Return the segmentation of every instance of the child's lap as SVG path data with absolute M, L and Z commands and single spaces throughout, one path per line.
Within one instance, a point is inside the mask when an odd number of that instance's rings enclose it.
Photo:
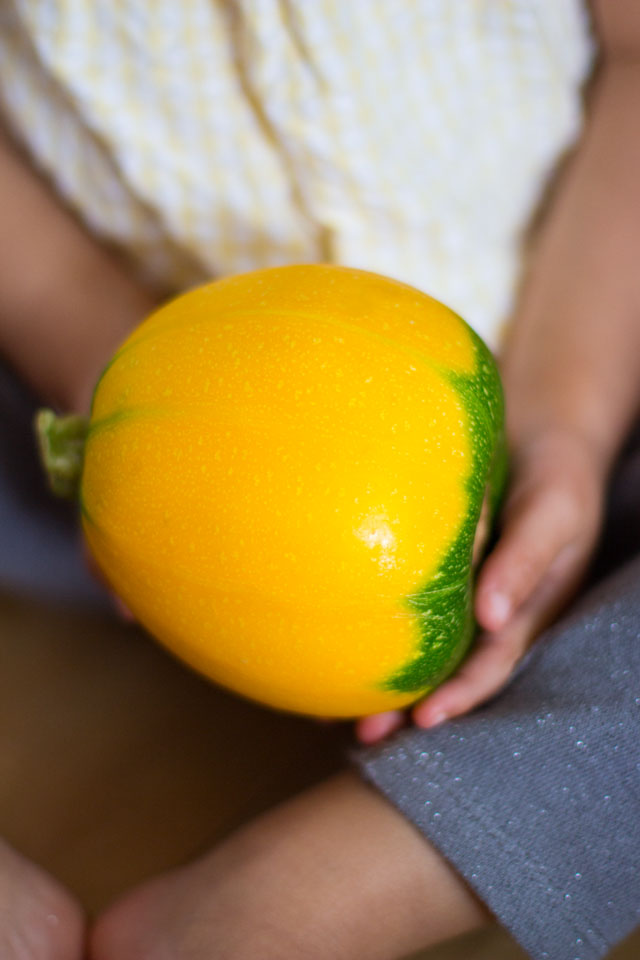
M 443 852 L 533 956 L 596 958 L 634 926 L 640 917 L 640 885 L 636 877 L 640 855 L 640 831 L 635 830 L 639 809 L 640 701 L 640 556 L 592 588 L 563 620 L 540 640 L 508 690 L 471 715 L 431 731 L 407 729 L 382 746 L 360 751 L 354 758 L 361 771 Z M 30 425 L 35 403 L 0 366 L 0 587 L 104 604 L 104 596 L 85 571 L 80 555 L 74 511 L 53 503 L 40 476 Z M 626 459 L 614 484 L 608 536 L 600 553 L 599 574 L 621 563 L 640 539 L 640 444 Z

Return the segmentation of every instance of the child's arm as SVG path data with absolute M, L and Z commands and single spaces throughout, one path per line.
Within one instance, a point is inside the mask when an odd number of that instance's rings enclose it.
M 0 138 L 0 353 L 42 398 L 64 410 L 86 410 L 96 378 L 115 347 L 132 327 L 150 311 L 154 302 L 147 292 L 131 278 L 116 260 L 81 228 L 72 215 L 60 205 L 52 193 L 18 156 L 4 137 Z
M 506 392 L 513 473 L 504 511 L 502 536 L 481 570 L 477 583 L 476 616 L 484 632 L 474 651 L 457 674 L 414 710 L 414 720 L 423 727 L 466 712 L 498 691 L 540 629 L 556 615 L 581 580 L 599 532 L 606 481 L 611 465 L 637 412 L 640 398 L 640 73 L 640 5 L 637 0 L 597 1 L 593 10 L 604 56 L 585 134 L 558 189 L 545 220 L 502 364 Z M 396 713 L 363 719 L 359 724 L 359 736 L 366 741 L 378 740 L 402 721 Z

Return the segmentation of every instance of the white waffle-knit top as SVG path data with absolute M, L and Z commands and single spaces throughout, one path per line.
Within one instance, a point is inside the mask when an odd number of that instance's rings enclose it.
M 59 193 L 97 235 L 125 251 L 142 274 L 162 291 L 172 292 L 212 277 L 269 265 L 323 260 L 374 270 L 415 285 L 450 304 L 494 346 L 513 299 L 523 229 L 558 158 L 575 139 L 581 120 L 581 88 L 593 58 L 588 19 L 579 0 L 94 0 L 5 0 L 0 7 L 0 108 L 9 127 Z

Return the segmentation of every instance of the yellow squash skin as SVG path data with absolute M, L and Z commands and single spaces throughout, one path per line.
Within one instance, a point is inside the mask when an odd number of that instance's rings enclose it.
M 225 279 L 189 292 L 156 312 L 131 334 L 105 370 L 95 392 L 81 484 L 82 519 L 87 541 L 106 577 L 144 626 L 174 653 L 217 682 L 241 694 L 279 709 L 346 718 L 409 704 L 455 666 L 468 642 L 468 628 L 442 671 L 411 689 L 395 689 L 385 680 L 417 657 L 421 648 L 420 615 L 406 603 L 409 596 L 449 587 L 436 583 L 438 569 L 466 523 L 475 529 L 488 476 L 480 476 L 473 504 L 469 499 L 474 425 L 453 377 L 471 377 L 479 361 L 478 342 L 464 322 L 442 304 L 407 286 L 371 273 L 331 266 L 311 265 L 270 269 Z M 486 444 L 495 444 L 499 430 L 487 428 Z M 470 570 L 470 547 L 465 539 L 466 581 Z

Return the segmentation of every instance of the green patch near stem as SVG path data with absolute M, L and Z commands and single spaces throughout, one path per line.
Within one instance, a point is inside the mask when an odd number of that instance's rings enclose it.
M 37 412 L 34 423 L 41 460 L 52 492 L 62 498 L 73 500 L 78 498 L 83 465 L 85 445 L 89 423 L 87 418 L 79 415 L 59 416 L 49 409 L 42 409 Z

